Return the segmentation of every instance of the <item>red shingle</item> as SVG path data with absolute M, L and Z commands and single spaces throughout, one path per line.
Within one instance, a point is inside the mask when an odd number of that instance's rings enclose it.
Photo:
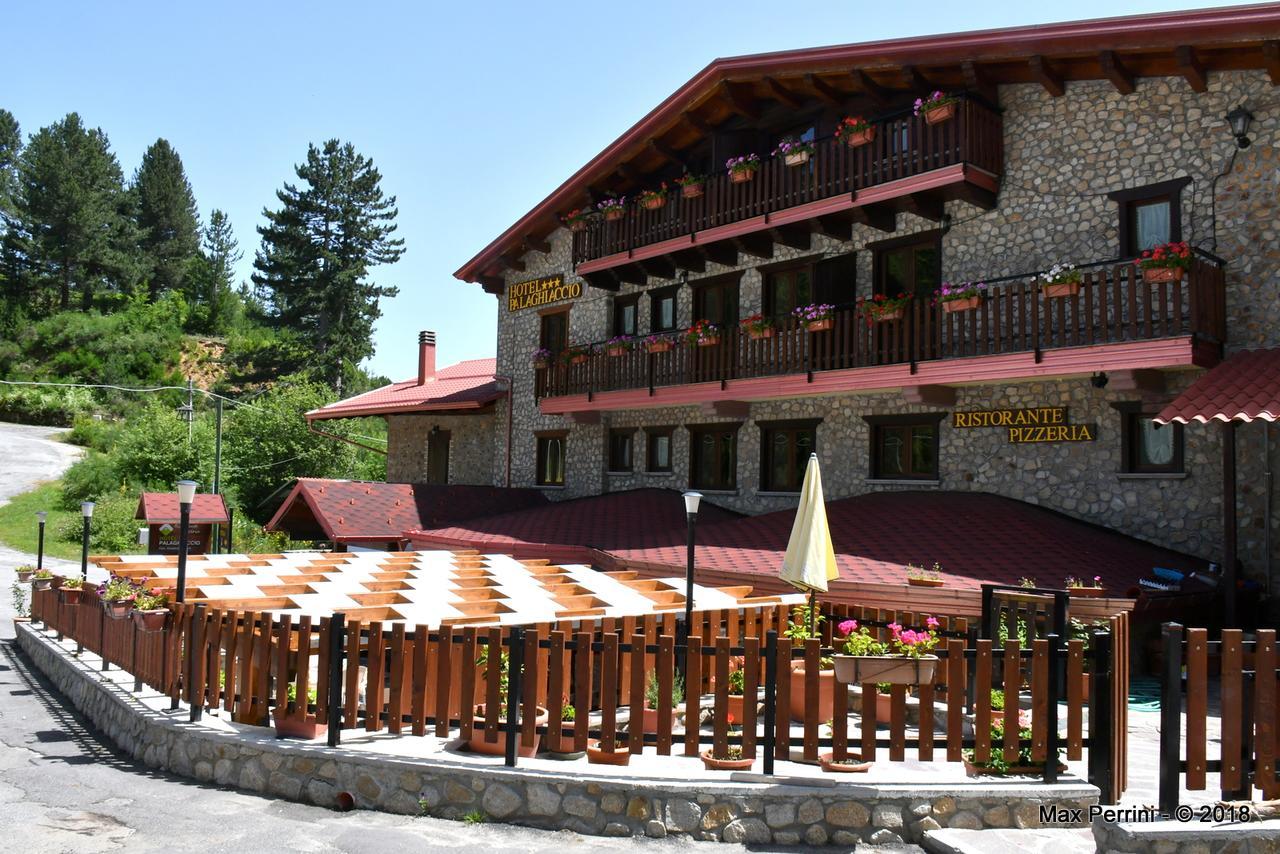
M 479 359 L 461 362 L 441 370 L 425 384 L 419 385 L 416 378 L 399 382 L 308 412 L 305 417 L 310 421 L 404 412 L 478 408 L 501 397 L 503 393 L 494 378 L 496 363 L 494 359 Z
M 1156 419 L 1166 424 L 1172 421 L 1188 423 L 1192 420 L 1205 423 L 1213 419 L 1221 421 L 1251 421 L 1257 419 L 1273 421 L 1280 417 L 1280 348 L 1238 352 L 1201 376 L 1186 390 L 1160 412 Z
M 141 493 L 135 519 L 144 519 L 149 524 L 178 523 L 180 519 L 180 507 L 177 493 Z M 217 494 L 199 493 L 194 496 L 190 517 L 191 524 L 229 524 L 228 510 L 222 496 Z

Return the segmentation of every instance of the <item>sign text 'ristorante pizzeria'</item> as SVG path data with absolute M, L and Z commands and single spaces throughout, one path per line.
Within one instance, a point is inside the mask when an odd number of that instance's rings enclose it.
M 582 284 L 578 282 L 565 283 L 563 276 L 559 274 L 512 284 L 508 290 L 508 307 L 511 312 L 579 297 L 582 292 Z
M 958 412 L 953 413 L 953 426 L 957 428 L 973 428 L 990 427 L 1005 428 L 1008 432 L 1008 441 L 1015 443 L 1080 442 L 1096 440 L 1097 427 L 1093 424 L 1073 424 L 1067 422 L 1067 407 L 1037 407 L 1033 408 Z

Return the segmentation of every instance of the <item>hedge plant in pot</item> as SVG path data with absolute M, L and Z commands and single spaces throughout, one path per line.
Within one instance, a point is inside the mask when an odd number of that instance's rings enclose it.
M 302 704 L 297 703 L 297 682 L 290 682 L 286 688 L 287 703 L 285 708 L 276 707 L 273 711 L 274 724 L 278 738 L 295 738 L 311 740 L 327 733 L 327 725 L 319 722 L 318 718 L 308 710 L 316 703 L 317 695 L 315 687 L 308 687 L 306 703 Z
M 623 356 L 634 348 L 635 340 L 633 336 L 623 334 L 609 339 L 605 344 L 605 350 L 607 355 L 611 357 L 619 357 Z
M 895 622 L 888 626 L 892 636 L 887 644 L 875 638 L 865 626 L 860 627 L 855 619 L 844 621 L 838 627 L 843 639 L 844 654 L 835 656 L 836 679 L 847 684 L 887 683 L 913 685 L 932 682 L 938 659 L 932 652 L 939 642 L 933 631 L 938 625 L 938 621 L 930 616 L 925 632 L 905 628 Z
M 706 319 L 700 319 L 686 330 L 685 337 L 688 343 L 700 347 L 709 347 L 716 346 L 720 343 L 721 333 L 719 326 Z
M 51 571 L 47 569 L 42 569 L 32 574 L 31 579 L 31 583 L 34 590 L 39 591 L 45 591 L 51 588 L 53 579 L 53 575 Z
M 612 744 L 605 744 L 597 739 L 588 740 L 587 757 L 590 764 L 618 766 L 628 766 L 631 755 L 628 736 L 623 733 L 616 733 Z
M 812 333 L 828 331 L 834 326 L 834 306 L 830 304 L 812 304 L 795 308 L 792 313 L 805 327 L 807 331 Z
M 470 751 L 483 755 L 501 756 L 505 754 L 505 728 L 507 721 L 505 714 L 507 707 L 510 668 L 509 653 L 505 650 L 500 653 L 498 683 L 499 709 L 497 738 L 493 741 L 486 740 L 485 723 L 487 715 L 487 705 L 481 702 L 474 707 L 473 732 L 469 742 Z M 480 671 L 477 678 L 480 683 L 487 681 L 490 662 L 489 649 L 485 646 L 475 661 Z M 526 746 L 520 736 L 517 745 L 518 755 L 527 758 L 534 756 L 538 751 L 540 736 L 535 734 L 531 745 Z M 536 710 L 535 726 L 544 727 L 549 717 L 548 710 L 540 705 Z
M 784 138 L 773 152 L 774 156 L 782 156 L 786 166 L 791 167 L 803 165 L 809 161 L 815 148 L 812 143 L 808 141 L 789 136 Z
M 868 324 L 900 320 L 904 317 L 906 309 L 912 298 L 911 294 L 901 293 L 895 297 L 891 297 L 878 293 L 863 301 L 862 305 Z
M 666 352 L 671 350 L 674 344 L 673 336 L 665 333 L 657 333 L 647 336 L 644 340 L 644 345 L 647 352 L 653 354 Z
M 759 156 L 754 153 L 733 158 L 729 158 L 726 162 L 726 169 L 732 183 L 743 183 L 751 181 L 761 166 L 761 162 Z
M 552 352 L 546 348 L 540 348 L 534 351 L 532 358 L 532 362 L 535 369 L 545 369 L 551 365 L 553 358 Z
M 588 224 L 589 211 L 583 208 L 579 208 L 571 211 L 564 216 L 564 222 L 572 232 L 577 232 L 585 230 Z
M 84 583 L 83 578 L 73 576 L 64 580 L 60 586 L 59 591 L 59 597 L 64 604 L 75 605 L 79 603 Z
M 648 675 L 646 685 L 644 704 L 641 714 L 641 723 L 645 733 L 656 734 L 658 727 L 658 712 L 660 700 L 660 694 L 659 683 L 656 672 L 651 671 Z M 685 700 L 685 686 L 683 676 L 679 673 L 673 673 L 672 688 L 670 705 L 673 711 L 672 716 L 674 721 L 676 712 Z
M 955 313 L 975 310 L 980 307 L 987 288 L 985 282 L 968 282 L 958 283 L 944 282 L 934 294 L 936 301 L 940 303 L 945 313 Z
M 625 212 L 626 196 L 606 199 L 597 204 L 597 208 L 603 215 L 605 220 L 610 222 L 619 220 L 624 216 Z
M 793 608 L 792 619 L 785 633 L 793 642 L 793 650 L 797 648 L 803 649 L 804 644 L 810 637 L 820 637 L 821 626 L 826 618 L 821 613 L 813 615 L 813 632 L 810 631 L 810 605 L 806 604 Z M 789 710 L 792 721 L 803 722 L 805 718 L 806 676 L 805 660 L 793 659 L 790 679 Z M 818 686 L 818 709 L 825 714 L 833 705 L 836 678 L 831 658 L 821 657 L 819 661 Z
M 169 613 L 167 606 L 169 600 L 165 594 L 143 589 L 136 597 L 133 615 L 134 622 L 141 631 L 148 632 L 155 632 L 164 629 Z
M 743 319 L 740 323 L 741 327 L 746 330 L 750 339 L 755 340 L 765 339 L 774 337 L 775 331 L 774 321 L 758 313 Z
M 1073 297 L 1079 293 L 1082 280 L 1082 272 L 1073 265 L 1066 263 L 1056 263 L 1040 276 L 1042 293 L 1046 299 Z
M 659 209 L 665 205 L 668 195 L 668 186 L 665 181 L 660 184 L 659 189 L 642 191 L 638 197 L 638 201 L 641 207 L 646 210 L 655 210 Z
M 132 582 L 125 578 L 113 576 L 98 588 L 98 595 L 102 603 L 106 616 L 111 619 L 126 619 L 134 607 L 134 603 L 139 590 Z
M 745 719 L 745 682 L 744 659 L 740 655 L 730 659 L 730 670 L 728 676 L 727 699 L 727 710 L 731 719 L 740 721 Z M 753 697 L 753 701 L 757 698 Z
M 740 744 L 728 744 L 718 750 L 715 746 L 710 749 L 701 752 L 700 756 L 706 770 L 724 770 L 728 771 L 745 770 L 750 770 L 754 762 L 754 758 L 746 757 Z M 734 724 L 740 719 L 731 714 L 728 717 L 729 728 L 728 733 L 732 736 L 741 736 L 741 727 Z

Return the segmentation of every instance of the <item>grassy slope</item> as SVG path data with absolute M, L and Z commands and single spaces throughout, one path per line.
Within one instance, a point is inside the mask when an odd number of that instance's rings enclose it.
M 38 529 L 35 513 L 40 510 L 49 510 L 45 541 L 46 554 L 71 560 L 79 560 L 80 548 L 75 544 L 58 540 L 54 532 L 64 525 L 66 520 L 78 517 L 78 512 L 59 509 L 60 481 L 53 481 L 16 497 L 9 503 L 0 508 L 0 541 L 8 546 L 34 555 L 37 549 Z

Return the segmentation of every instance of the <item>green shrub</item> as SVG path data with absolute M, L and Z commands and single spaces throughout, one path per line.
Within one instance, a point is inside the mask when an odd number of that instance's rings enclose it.
M 90 451 L 88 455 L 68 469 L 62 480 L 61 501 L 63 508 L 70 510 L 78 510 L 82 501 L 95 501 L 119 491 L 121 483 L 113 458 L 106 454 Z
M 138 529 L 143 524 L 134 518 L 138 502 L 138 494 L 121 491 L 104 497 L 96 505 L 90 528 L 90 553 L 106 554 L 136 553 L 140 550 L 137 543 Z M 66 519 L 57 531 L 57 536 L 62 540 L 73 543 L 81 543 L 83 520 L 78 515 Z
M 109 452 L 118 440 L 122 431 L 121 424 L 116 421 L 106 420 L 96 416 L 83 415 L 76 418 L 70 431 L 65 438 L 70 443 L 102 452 Z
M 0 421 L 51 426 L 69 426 L 79 417 L 84 417 L 93 413 L 98 407 L 88 389 L 74 388 L 54 388 L 46 386 L 0 386 Z
M 152 403 L 138 416 L 128 422 L 114 453 L 117 472 L 123 481 L 141 488 L 153 488 L 171 491 L 177 481 L 188 478 L 200 483 L 203 491 L 211 483 L 214 445 L 213 430 L 207 419 L 198 419 L 189 429 L 172 408 L 160 403 Z

